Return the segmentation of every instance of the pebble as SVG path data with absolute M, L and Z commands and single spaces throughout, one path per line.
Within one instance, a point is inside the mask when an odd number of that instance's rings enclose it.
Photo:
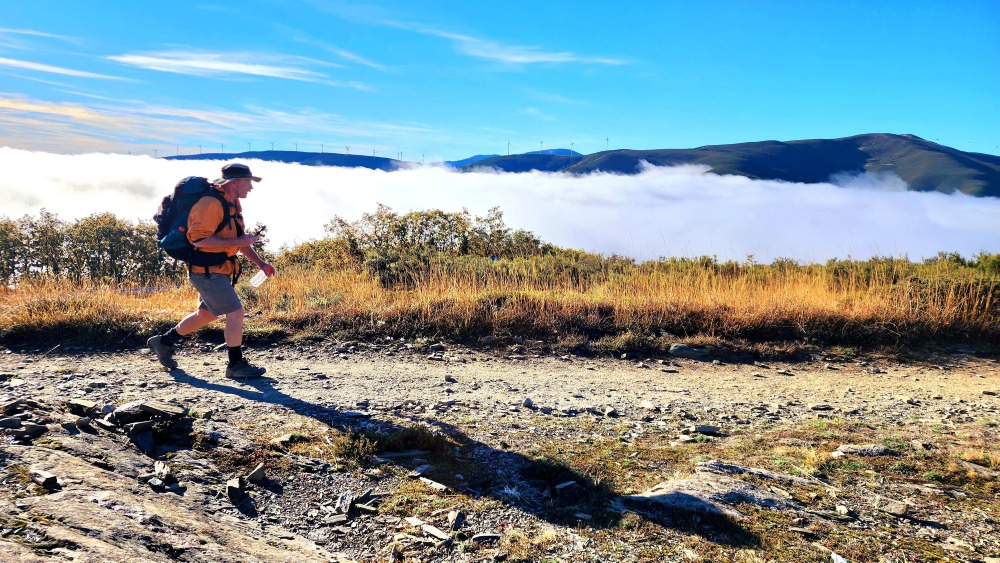
M 877 504 L 878 510 L 894 516 L 903 516 L 907 514 L 908 508 L 906 504 L 899 501 L 888 499 L 880 499 Z
M 47 489 L 51 489 L 58 486 L 58 479 L 56 475 L 46 471 L 35 469 L 37 470 L 31 470 L 29 474 L 30 479 L 39 485 Z
M 709 435 L 721 433 L 721 427 L 712 425 L 691 425 L 686 429 L 688 433 L 707 434 Z

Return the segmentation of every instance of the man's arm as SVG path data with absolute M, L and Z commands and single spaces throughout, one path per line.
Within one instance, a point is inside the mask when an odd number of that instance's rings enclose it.
M 245 235 L 235 238 L 224 238 L 217 235 L 213 235 L 205 238 L 191 243 L 197 248 L 206 250 L 228 248 L 235 246 L 241 247 L 241 251 L 250 248 L 259 238 L 259 236 L 253 235 Z
M 240 247 L 239 252 L 245 256 L 269 277 L 275 273 L 274 267 L 263 261 L 251 246 Z

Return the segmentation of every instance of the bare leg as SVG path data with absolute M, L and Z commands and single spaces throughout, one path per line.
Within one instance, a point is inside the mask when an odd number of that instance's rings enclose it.
M 245 310 L 241 307 L 239 310 L 226 314 L 225 324 L 226 323 L 224 333 L 227 347 L 234 347 L 241 346 L 242 340 Z
M 178 335 L 186 336 L 209 324 L 218 318 L 211 314 L 207 309 L 200 309 L 190 314 L 180 321 L 176 327 Z

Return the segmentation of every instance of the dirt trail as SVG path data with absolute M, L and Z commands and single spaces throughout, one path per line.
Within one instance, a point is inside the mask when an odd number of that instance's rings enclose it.
M 453 400 L 485 408 L 520 404 L 528 397 L 538 407 L 577 408 L 611 406 L 624 416 L 640 416 L 643 403 L 685 405 L 737 413 L 751 406 L 783 403 L 794 414 L 806 413 L 810 406 L 828 402 L 836 413 L 859 415 L 928 410 L 962 401 L 975 403 L 991 399 L 986 393 L 1000 390 L 1000 362 L 963 355 L 942 356 L 930 361 L 904 363 L 881 359 L 851 360 L 822 356 L 808 362 L 731 363 L 710 358 L 613 359 L 547 355 L 522 356 L 463 349 L 436 353 L 442 360 L 398 346 L 345 347 L 317 344 L 248 352 L 253 360 L 269 369 L 260 381 L 238 382 L 223 377 L 224 355 L 207 345 L 187 346 L 178 355 L 180 368 L 172 373 L 163 370 L 146 350 L 120 353 L 25 355 L 15 353 L 0 355 L 0 370 L 22 381 L 32 395 L 73 395 L 81 385 L 113 403 L 123 393 L 153 394 L 158 398 L 175 398 L 181 402 L 236 403 L 249 407 L 298 402 L 355 409 L 359 402 L 385 407 L 409 401 L 428 403 Z
M 224 354 L 205 346 L 188 347 L 179 355 L 180 371 L 165 372 L 145 351 L 120 354 L 51 355 L 37 359 L 16 354 L 0 355 L 0 369 L 21 378 L 34 394 L 57 395 L 84 383 L 95 401 L 93 376 L 107 383 L 97 397 L 115 403 L 124 395 L 153 393 L 156 398 L 173 398 L 185 404 L 241 405 L 253 411 L 293 402 L 356 410 L 359 403 L 370 407 L 389 407 L 413 400 L 424 404 L 459 400 L 467 406 L 483 409 L 520 405 L 529 398 L 536 407 L 579 410 L 611 406 L 622 416 L 641 419 L 650 404 L 659 407 L 670 405 L 755 422 L 748 414 L 754 406 L 783 407 L 782 418 L 808 416 L 812 406 L 828 403 L 836 415 L 887 418 L 943 411 L 959 402 L 976 403 L 991 399 L 983 393 L 1000 391 L 997 361 L 965 356 L 940 357 L 936 361 L 906 364 L 882 360 L 842 360 L 818 357 L 814 361 L 794 363 L 736 363 L 678 358 L 651 359 L 591 359 L 572 356 L 523 357 L 460 349 L 430 356 L 398 346 L 359 348 L 316 344 L 250 352 L 256 361 L 269 368 L 265 379 L 241 384 L 223 377 Z M 700 422 L 711 424 L 723 421 L 708 417 Z
M 75 398 L 118 405 L 137 399 L 154 399 L 213 414 L 211 421 L 196 420 L 192 435 L 201 432 L 238 453 L 254 451 L 253 436 L 296 419 L 339 428 L 401 428 L 410 420 L 447 429 L 464 449 L 455 456 L 475 461 L 480 468 L 499 468 L 541 443 L 581 444 L 600 434 L 670 441 L 688 424 L 702 424 L 745 433 L 822 417 L 898 426 L 913 422 L 965 424 L 996 416 L 1000 407 L 1000 362 L 959 353 L 911 362 L 818 355 L 805 362 L 732 362 L 720 356 L 607 359 L 539 353 L 530 346 L 498 351 L 394 343 L 310 343 L 247 351 L 250 359 L 269 368 L 264 379 L 241 382 L 224 378 L 225 353 L 204 342 L 186 345 L 178 355 L 179 369 L 164 371 L 147 351 L 102 352 L 0 353 L 0 403 L 24 397 L 56 406 Z M 402 522 L 384 514 L 360 517 L 351 528 L 321 527 L 323 494 L 370 486 L 391 490 L 400 486 L 413 463 L 342 475 L 316 461 L 291 456 L 292 474 L 278 488 L 254 490 L 255 511 L 235 510 L 218 491 L 231 473 L 186 450 L 170 453 L 188 493 L 169 499 L 134 482 L 161 454 L 142 455 L 126 442 L 101 442 L 103 433 L 88 438 L 50 424 L 49 446 L 61 451 L 57 455 L 35 446 L 9 449 L 7 465 L 44 466 L 67 482 L 59 492 L 39 497 L 16 495 L 0 484 L 2 507 L 59 520 L 59 509 L 78 511 L 70 519 L 87 524 L 50 526 L 49 539 L 64 539 L 81 561 L 145 553 L 150 560 L 270 560 L 279 552 L 300 560 L 382 560 L 399 541 Z M 535 526 L 545 522 L 558 528 L 561 545 L 550 553 L 559 560 L 607 560 L 607 552 L 540 508 L 541 500 L 522 489 L 511 499 L 497 492 L 482 494 L 502 502 L 477 509 L 467 525 L 469 534 Z M 440 546 L 407 560 L 474 561 L 494 552 L 447 550 Z M 623 541 L 621 560 L 645 560 L 639 547 Z M 0 544 L 26 556 L 40 553 L 0 539 Z M 669 475 L 650 462 L 650 483 Z M 102 535 L 92 531 L 102 517 L 111 523 Z M 477 497 L 487 483 L 463 489 Z M 125 509 L 108 510 L 109 494 Z M 240 543 L 239 533 L 254 540 Z M 222 542 L 209 550 L 206 543 Z

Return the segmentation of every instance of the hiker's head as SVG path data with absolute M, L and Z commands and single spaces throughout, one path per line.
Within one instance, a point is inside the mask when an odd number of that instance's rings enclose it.
M 253 175 L 247 165 L 239 163 L 231 163 L 222 167 L 222 177 L 214 181 L 214 184 L 230 192 L 233 196 L 241 198 L 245 197 L 253 187 L 253 182 L 260 182 L 261 178 Z

